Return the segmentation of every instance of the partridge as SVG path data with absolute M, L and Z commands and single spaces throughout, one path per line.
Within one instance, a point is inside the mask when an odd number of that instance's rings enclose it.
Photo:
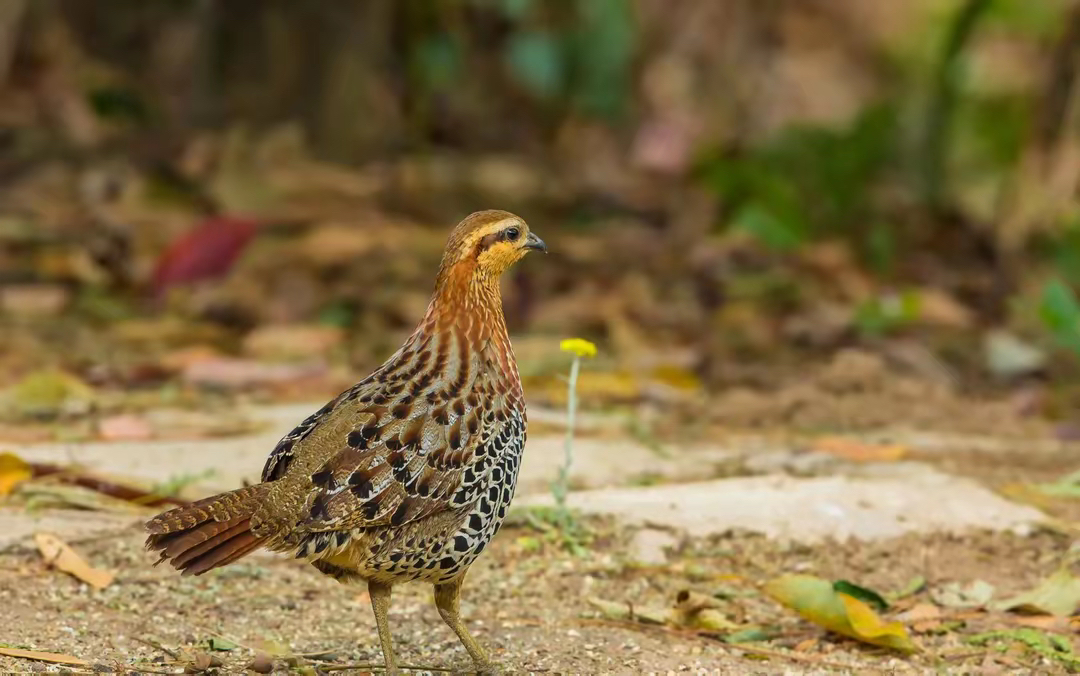
M 234 562 L 258 548 L 290 553 L 339 581 L 367 582 L 386 670 L 396 674 L 396 663 L 387 616 L 393 584 L 415 581 L 433 583 L 436 607 L 481 671 L 494 668 L 459 616 L 459 601 L 464 575 L 501 526 L 514 493 L 526 437 L 526 415 L 521 382 L 503 316 L 499 281 L 501 274 L 531 251 L 547 251 L 545 243 L 517 215 L 495 210 L 474 213 L 459 223 L 450 235 L 426 313 L 404 344 L 377 370 L 308 417 L 278 442 L 265 463 L 260 482 L 162 513 L 148 522 L 146 546 L 185 575 L 197 575 Z

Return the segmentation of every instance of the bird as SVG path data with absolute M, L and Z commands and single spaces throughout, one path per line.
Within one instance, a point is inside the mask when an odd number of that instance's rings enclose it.
M 270 452 L 258 482 L 158 514 L 146 524 L 146 547 L 185 575 L 198 575 L 232 563 L 258 549 L 289 553 L 339 582 L 367 583 L 386 672 L 398 673 L 388 616 L 393 585 L 412 581 L 434 584 L 434 601 L 443 620 L 454 631 L 481 674 L 498 670 L 463 622 L 459 610 L 462 585 L 467 570 L 499 530 L 514 494 L 526 438 L 527 419 L 522 385 L 503 314 L 500 276 L 532 250 L 547 253 L 547 245 L 517 216 L 504 210 L 477 211 L 463 219 L 450 233 L 426 312 L 402 346 L 371 374 L 327 403 L 288 432 Z

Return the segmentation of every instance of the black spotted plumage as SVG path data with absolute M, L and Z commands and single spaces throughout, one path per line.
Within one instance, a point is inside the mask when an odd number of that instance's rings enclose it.
M 394 673 L 394 658 L 389 646 L 385 604 L 391 584 L 415 580 L 434 583 L 436 603 L 477 664 L 484 667 L 488 659 L 458 618 L 457 601 L 464 573 L 497 532 L 513 496 L 525 442 L 526 416 L 519 375 L 503 318 L 499 286 L 500 275 L 530 250 L 547 250 L 518 216 L 491 210 L 468 216 L 451 234 L 427 312 L 403 346 L 375 372 L 319 409 L 286 434 L 272 450 L 262 471 L 262 483 L 218 496 L 163 514 L 148 523 L 148 545 L 180 569 L 197 574 L 231 562 L 260 547 L 289 553 L 335 579 L 368 581 L 388 673 Z

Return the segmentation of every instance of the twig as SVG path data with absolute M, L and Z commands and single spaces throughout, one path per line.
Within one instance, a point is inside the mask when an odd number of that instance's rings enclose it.
M 384 663 L 363 663 L 343 665 L 313 660 L 311 662 L 319 667 L 320 671 L 341 671 L 353 669 L 359 669 L 382 672 L 386 669 Z M 417 671 L 429 671 L 451 673 L 455 672 L 454 669 L 439 667 L 426 666 L 402 664 L 397 664 L 398 669 Z
M 168 505 L 179 506 L 188 506 L 191 502 L 180 498 L 160 495 L 137 488 L 98 478 L 88 474 L 77 473 L 73 470 L 46 463 L 29 463 L 33 478 L 51 477 L 63 483 L 72 484 L 95 491 L 102 494 L 137 504 L 152 507 Z
M 225 640 L 249 651 L 256 652 L 256 649 L 232 637 L 204 628 L 193 625 L 196 630 Z
M 131 637 L 136 641 L 161 651 L 176 660 L 182 659 L 180 653 L 165 647 L 160 643 L 151 639 L 146 639 L 138 637 Z

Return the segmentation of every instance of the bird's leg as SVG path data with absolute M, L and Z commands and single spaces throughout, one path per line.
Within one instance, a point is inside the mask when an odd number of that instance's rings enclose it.
M 460 616 L 459 605 L 461 587 L 464 579 L 464 574 L 449 582 L 434 584 L 434 595 L 435 603 L 442 617 L 446 623 L 456 634 L 481 672 L 490 672 L 494 670 L 494 665 L 490 661 L 486 653 L 469 633 Z
M 368 589 L 376 622 L 387 675 L 392 676 L 398 674 L 388 621 L 388 612 L 391 600 L 392 585 L 373 581 L 368 581 Z

